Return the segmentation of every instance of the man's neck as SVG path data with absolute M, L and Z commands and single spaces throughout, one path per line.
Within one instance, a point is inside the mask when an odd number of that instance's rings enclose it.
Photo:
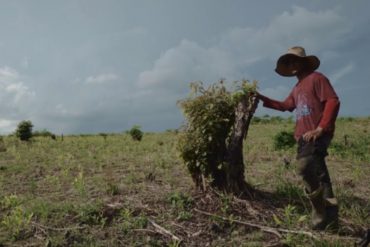
M 305 71 L 301 71 L 296 74 L 296 76 L 298 80 L 302 80 L 304 78 L 308 75 L 311 74 L 312 71 L 303 70 Z

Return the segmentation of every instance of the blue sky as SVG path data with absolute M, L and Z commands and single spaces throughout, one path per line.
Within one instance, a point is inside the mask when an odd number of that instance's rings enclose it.
M 11 133 L 19 121 L 27 119 L 33 121 L 36 130 L 45 128 L 59 134 L 111 132 L 120 132 L 140 124 L 145 131 L 160 131 L 177 128 L 183 123 L 183 115 L 175 103 L 188 95 L 190 81 L 203 81 L 206 85 L 224 79 L 231 81 L 244 79 L 258 80 L 261 93 L 276 99 L 283 100 L 297 81 L 293 78 L 282 78 L 274 72 L 276 61 L 291 46 L 300 45 L 305 47 L 308 54 L 318 56 L 322 62 L 319 71 L 328 76 L 341 100 L 340 116 L 370 116 L 370 65 L 369 61 L 370 47 L 370 1 L 364 0 L 350 1 L 244 0 L 189 0 L 185 1 L 175 0 L 35 0 L 31 1 L 11 0 L 0 0 L 0 133 Z M 282 113 L 263 108 L 261 104 L 257 110 L 256 115 L 278 115 Z

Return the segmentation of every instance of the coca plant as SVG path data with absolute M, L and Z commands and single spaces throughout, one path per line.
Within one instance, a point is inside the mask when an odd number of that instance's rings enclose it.
M 242 192 L 246 189 L 247 185 L 244 178 L 244 167 L 242 153 L 243 140 L 246 136 L 250 120 L 258 103 L 255 94 L 257 86 L 257 82 L 252 83 L 246 80 L 235 83 L 234 90 L 228 90 L 223 81 L 214 84 L 206 88 L 199 82 L 191 84 L 192 93 L 189 97 L 183 100 L 179 101 L 179 105 L 182 109 L 187 121 L 184 130 L 180 136 L 178 148 L 181 156 L 185 163 L 197 187 L 201 187 L 205 185 L 205 180 L 209 181 L 210 185 L 217 188 L 236 193 Z

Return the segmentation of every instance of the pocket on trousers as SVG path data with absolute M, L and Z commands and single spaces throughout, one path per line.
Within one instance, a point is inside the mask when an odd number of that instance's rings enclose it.
M 309 174 L 313 174 L 314 172 L 314 159 L 313 155 L 306 155 L 306 156 L 299 158 L 297 164 L 297 173 L 302 176 L 305 176 Z
M 316 150 L 316 146 L 314 142 L 308 142 L 304 141 L 302 137 L 298 140 L 298 141 L 297 159 L 299 159 L 305 157 L 310 156 L 314 154 L 315 154 Z

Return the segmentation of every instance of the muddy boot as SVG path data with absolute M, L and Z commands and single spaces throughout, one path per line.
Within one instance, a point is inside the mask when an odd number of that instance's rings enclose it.
M 311 193 L 307 195 L 311 203 L 312 209 L 312 214 L 311 218 L 312 224 L 312 229 L 315 230 L 323 230 L 327 227 L 326 220 L 326 204 L 324 199 L 323 198 L 323 187 L 320 186 L 320 187 Z
M 325 201 L 326 207 L 325 206 L 326 214 L 326 219 L 327 229 L 334 230 L 338 228 L 338 204 L 337 200 L 334 196 L 332 189 L 332 187 L 330 183 L 324 183 L 322 184 L 323 190 L 323 197 Z
M 327 205 L 325 211 L 326 209 L 326 229 L 332 231 L 334 231 L 338 229 L 338 214 L 339 208 L 338 210 L 338 205 L 333 205 L 333 204 L 331 205 Z M 335 200 L 337 199 L 333 198 L 331 199 L 335 199 Z

